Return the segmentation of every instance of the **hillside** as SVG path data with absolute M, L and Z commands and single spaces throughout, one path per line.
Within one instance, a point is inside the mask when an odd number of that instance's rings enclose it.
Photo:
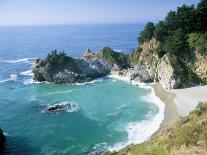
M 148 22 L 138 38 L 138 46 L 133 53 L 129 54 L 129 60 L 134 67 L 138 72 L 137 76 L 143 77 L 143 72 L 148 78 L 142 79 L 143 82 L 159 81 L 165 88 L 170 89 L 183 88 L 190 87 L 198 85 L 205 85 L 207 82 L 207 69 L 206 65 L 207 59 L 207 26 L 206 28 L 207 18 L 206 14 L 207 10 L 207 0 L 201 0 L 197 6 L 192 5 L 190 6 L 185 5 L 178 7 L 176 11 L 170 11 L 164 20 L 157 23 L 156 26 L 153 22 Z

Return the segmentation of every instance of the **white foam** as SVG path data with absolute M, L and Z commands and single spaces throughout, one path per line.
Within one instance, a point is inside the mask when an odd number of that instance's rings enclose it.
M 65 91 L 60 91 L 50 92 L 46 94 L 45 94 L 41 96 L 46 96 L 58 94 L 67 94 L 72 92 L 72 90 L 67 90 Z
M 1 62 L 8 63 L 32 63 L 33 60 L 37 58 L 21 58 L 23 59 L 9 60 L 1 60 Z
M 156 96 L 153 88 L 149 85 L 143 84 L 145 83 L 139 83 L 135 81 L 130 81 L 128 77 L 121 77 L 117 75 L 115 76 L 113 75 L 108 77 L 114 78 L 125 81 L 130 82 L 134 85 L 135 85 L 141 88 L 150 89 L 150 94 L 144 97 L 143 99 L 151 103 L 155 104 L 158 108 L 159 110 L 157 114 L 153 116 L 150 114 L 146 116 L 148 116 L 146 119 L 146 120 L 135 122 L 129 123 L 127 127 L 126 128 L 127 134 L 128 132 L 128 137 L 126 141 L 122 142 L 119 143 L 109 147 L 109 151 L 117 151 L 121 149 L 122 149 L 128 145 L 133 144 L 137 144 L 141 143 L 150 139 L 151 135 L 157 131 L 159 129 L 160 125 L 164 119 L 164 112 L 165 106 L 163 102 Z
M 130 77 L 126 76 L 115 75 L 114 73 L 114 75 L 110 75 L 107 77 L 114 79 L 128 82 L 132 82 L 130 80 Z
M 33 76 L 32 70 L 28 70 L 26 71 L 20 72 L 20 75 L 27 76 Z
M 36 81 L 32 79 L 26 79 L 22 82 L 26 85 L 35 84 L 39 84 L 44 82 L 42 82 Z
M 2 80 L 0 80 L 0 83 L 2 83 L 10 81 L 15 81 L 17 79 L 17 75 L 15 74 L 11 74 L 9 78 Z
M 74 84 L 76 85 L 82 85 L 91 84 L 95 83 L 100 82 L 104 79 L 102 78 L 98 78 L 89 82 L 77 83 Z

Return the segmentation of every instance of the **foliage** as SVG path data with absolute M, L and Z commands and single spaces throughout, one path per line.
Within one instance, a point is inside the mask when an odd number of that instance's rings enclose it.
M 156 26 L 154 32 L 154 37 L 158 40 L 162 42 L 164 42 L 165 41 L 167 36 L 168 36 L 167 27 L 163 21 L 160 21 Z
M 196 17 L 196 11 L 193 4 L 192 6 L 183 5 L 182 7 L 178 7 L 177 10 L 176 17 L 177 15 L 177 28 L 181 28 L 182 29 L 184 33 L 188 34 L 196 30 L 196 22 L 197 24 Z
M 64 52 L 59 52 L 59 53 L 55 50 L 53 51 L 51 51 L 51 54 L 50 52 L 46 58 L 46 61 L 50 63 L 51 64 L 64 64 L 67 60 L 68 58 Z
M 200 49 L 201 53 L 205 53 L 206 51 L 206 39 L 205 35 L 200 37 L 198 41 L 194 44 L 188 40 L 187 35 L 193 33 L 198 33 L 198 32 L 202 34 L 206 32 L 207 30 L 207 0 L 201 0 L 199 4 L 198 4 L 196 8 L 194 5 L 189 6 L 185 5 L 178 7 L 176 11 L 170 11 L 167 15 L 164 21 L 161 21 L 154 26 L 154 24 L 150 22 L 147 23 L 144 29 L 140 34 L 140 37 L 138 38 L 139 44 L 143 44 L 143 42 L 148 41 L 153 37 L 157 39 L 157 40 L 161 42 L 160 51 L 159 49 L 158 53 L 170 53 L 183 58 L 183 56 L 185 57 L 189 55 L 191 56 L 192 55 L 192 51 L 189 47 L 189 43 L 191 43 L 191 47 Z M 192 39 L 197 36 L 193 35 L 195 36 L 191 36 L 191 41 Z
M 207 0 L 201 0 L 201 1 L 197 6 L 196 13 L 197 23 L 196 25 L 199 32 L 206 32 L 207 30 Z
M 124 149 L 120 151 L 115 153 L 111 153 L 111 154 L 116 155 L 124 155 L 128 154 L 135 155 L 167 155 L 180 154 L 184 153 L 182 151 L 186 152 L 188 151 L 191 155 L 190 151 L 194 147 L 195 149 L 195 147 L 199 150 L 205 152 L 202 154 L 206 154 L 207 134 L 207 103 L 203 104 L 199 104 L 199 106 L 192 112 L 187 116 L 183 118 L 171 127 L 164 132 L 160 134 L 150 141 L 142 143 L 142 144 L 135 145 L 131 145 Z M 184 151 L 184 147 L 185 145 L 186 150 Z
M 164 48 L 165 51 L 171 54 L 173 54 L 177 56 L 183 56 L 184 53 L 189 52 L 189 47 L 187 41 L 186 36 L 182 29 L 177 29 L 179 30 L 176 30 L 173 36 L 169 36 L 165 43 Z
M 108 47 L 106 47 L 102 49 L 98 54 L 98 56 L 99 56 L 107 60 L 113 64 L 115 64 L 119 65 L 124 68 L 127 67 L 128 67 L 128 62 L 127 55 L 126 55 L 123 53 L 114 51 L 110 48 Z
M 192 33 L 187 36 L 189 36 L 188 41 L 190 45 L 191 48 L 197 48 L 201 55 L 207 55 L 207 31 L 205 34 L 199 33 Z
M 144 41 L 148 41 L 152 38 L 154 29 L 155 29 L 155 25 L 151 22 L 148 22 L 145 27 L 144 29 L 145 30 L 140 33 L 140 38 L 139 36 L 138 41 L 140 44 L 144 42 Z

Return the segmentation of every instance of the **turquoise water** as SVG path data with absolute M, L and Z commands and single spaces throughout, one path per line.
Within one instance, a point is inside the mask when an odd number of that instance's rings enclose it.
M 147 139 L 154 130 L 156 125 L 149 125 L 160 112 L 160 108 L 150 100 L 151 90 L 134 86 L 130 83 L 113 79 L 107 77 L 83 84 L 66 84 L 36 83 L 32 81 L 31 67 L 32 63 L 36 57 L 42 58 L 46 56 L 49 50 L 57 49 L 66 51 L 66 53 L 77 57 L 82 55 L 85 49 L 90 47 L 94 50 L 107 46 L 127 52 L 136 47 L 136 38 L 143 26 L 138 24 L 131 25 L 122 24 L 124 25 L 85 25 L 38 27 L 1 27 L 0 30 L 0 126 L 5 132 L 6 136 L 6 154 L 29 155 L 27 154 L 36 155 L 41 154 L 45 155 L 56 154 L 82 155 L 92 151 L 101 151 L 105 149 L 113 150 L 134 142 L 139 142 Z M 44 111 L 49 105 L 58 104 L 58 103 L 73 104 L 72 110 L 68 110 L 49 113 Z
M 141 98 L 149 93 L 147 90 L 135 87 L 128 83 L 107 78 L 95 82 L 83 85 L 72 85 L 40 84 L 35 84 L 25 85 L 20 82 L 10 82 L 10 87 L 5 83 L 1 85 L 0 96 L 1 94 L 1 99 L 0 110 L 1 108 L 0 119 L 1 125 L 8 135 L 8 139 L 7 144 L 10 145 L 8 151 L 16 150 L 20 154 L 71 154 L 84 154 L 94 148 L 96 144 L 107 143 L 107 147 L 123 141 L 127 141 L 128 134 L 126 130 L 127 125 L 131 122 L 135 122 L 146 118 L 148 113 L 150 112 L 152 116 L 157 113 L 157 108 L 153 105 L 141 99 Z M 67 102 L 72 103 L 78 107 L 72 112 L 65 111 L 50 113 L 43 112 L 45 106 L 63 102 Z

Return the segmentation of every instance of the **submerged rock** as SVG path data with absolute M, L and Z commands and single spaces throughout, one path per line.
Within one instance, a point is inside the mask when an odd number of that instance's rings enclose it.
M 56 104 L 58 105 L 53 105 L 48 107 L 45 111 L 50 112 L 58 111 L 62 110 L 66 110 L 69 106 L 70 109 L 70 105 L 60 104 Z
M 47 106 L 43 111 L 44 112 L 53 112 L 62 111 L 73 112 L 78 110 L 79 108 L 77 104 L 75 104 L 67 102 L 62 102 L 52 105 Z
M 1 128 L 0 129 L 0 153 L 2 153 L 4 149 L 4 147 L 5 137 Z

